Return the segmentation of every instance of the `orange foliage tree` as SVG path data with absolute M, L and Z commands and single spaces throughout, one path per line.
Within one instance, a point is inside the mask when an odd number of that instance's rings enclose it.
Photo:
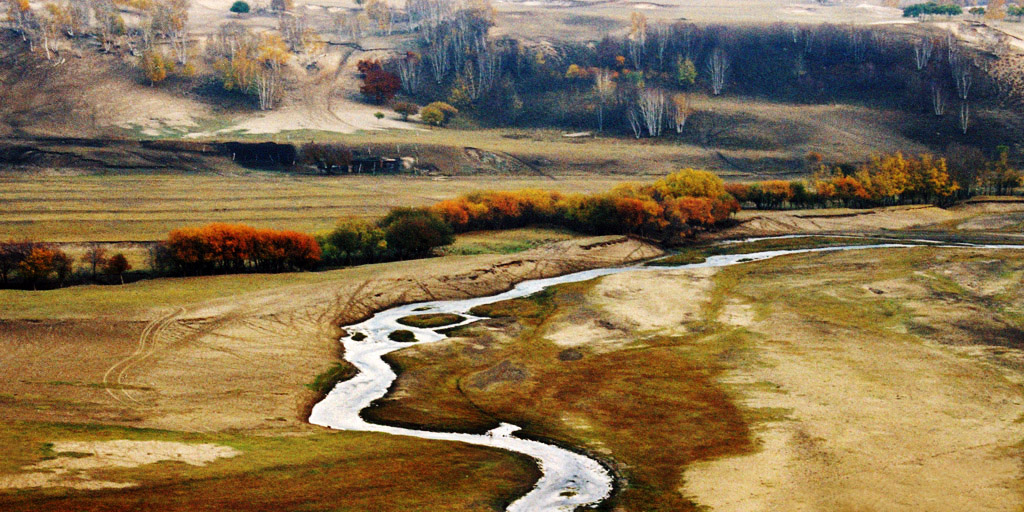
M 484 191 L 437 203 L 429 209 L 447 222 L 457 232 L 479 229 L 500 229 L 540 224 L 558 225 L 588 233 L 603 234 L 617 233 L 664 239 L 712 227 L 728 220 L 739 208 L 739 203 L 727 193 L 721 179 L 709 172 L 685 168 L 650 185 L 624 184 L 605 194 L 561 194 L 557 192 L 538 190 L 506 191 Z
M 319 245 L 312 236 L 292 231 L 280 231 L 268 229 L 256 229 L 248 226 L 217 223 L 198 228 L 183 228 L 172 231 L 164 244 L 171 262 L 179 270 L 185 273 L 200 273 L 238 272 L 250 270 L 277 272 L 296 269 L 311 269 L 320 261 L 321 253 Z

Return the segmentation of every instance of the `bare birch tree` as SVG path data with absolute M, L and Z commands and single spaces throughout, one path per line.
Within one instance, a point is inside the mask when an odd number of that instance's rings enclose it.
M 418 92 L 420 83 L 420 71 L 422 62 L 420 56 L 413 52 L 408 52 L 404 58 L 398 61 L 397 69 L 402 84 L 402 88 L 409 94 L 413 95 Z
M 664 122 L 664 118 L 667 104 L 665 91 L 658 89 L 644 89 L 639 95 L 637 105 L 641 118 L 649 136 L 654 137 L 660 136 Z
M 603 118 L 604 108 L 608 100 L 614 92 L 616 87 L 610 70 L 604 69 L 600 69 L 595 74 L 595 80 L 594 89 L 598 99 L 598 131 L 603 131 Z
M 672 98 L 672 115 L 676 133 L 681 134 L 686 124 L 688 118 L 692 111 L 690 104 L 689 96 L 684 93 L 674 94 Z
M 960 105 L 959 116 L 958 115 L 959 126 L 963 134 L 966 134 L 968 130 L 970 117 L 970 112 L 969 105 L 967 101 L 962 101 Z
M 966 56 L 958 54 L 951 64 L 951 71 L 957 91 L 958 97 L 962 100 L 967 101 L 973 78 L 971 64 Z
M 942 116 L 945 110 L 946 104 L 945 92 L 942 86 L 934 82 L 931 85 L 931 96 L 933 112 L 935 116 Z
M 661 71 L 665 69 L 665 55 L 669 45 L 671 37 L 671 31 L 669 26 L 664 23 L 658 23 L 653 26 L 651 32 L 654 37 L 654 46 L 657 54 L 658 62 L 658 67 Z
M 716 47 L 709 56 L 707 62 L 707 71 L 711 81 L 712 89 L 714 95 L 720 95 L 723 90 L 725 85 L 730 64 L 729 58 L 726 52 L 720 47 Z
M 640 139 L 642 134 L 643 127 L 640 116 L 636 108 L 629 108 L 627 114 L 627 119 L 633 132 L 636 139 Z
M 914 53 L 917 70 L 922 70 L 928 63 L 932 54 L 934 46 L 934 41 L 929 37 L 926 36 L 914 42 Z

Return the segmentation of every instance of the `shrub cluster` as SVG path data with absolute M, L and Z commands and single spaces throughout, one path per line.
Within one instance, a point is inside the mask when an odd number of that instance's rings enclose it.
M 950 176 L 945 159 L 937 158 L 927 154 L 906 157 L 900 153 L 876 157 L 852 171 L 838 167 L 831 169 L 823 165 L 810 182 L 772 180 L 749 184 L 726 184 L 726 190 L 742 203 L 750 202 L 760 209 L 845 206 L 856 207 L 930 203 L 943 204 L 951 202 L 961 186 Z
M 308 235 L 292 231 L 280 231 L 269 229 L 257 229 L 242 225 L 216 223 L 199 228 L 184 228 L 171 231 L 163 247 L 164 257 L 171 270 L 186 274 L 205 274 L 235 272 L 254 270 L 272 272 L 313 269 L 321 260 L 321 250 L 315 239 Z
M 396 208 L 377 223 L 355 218 L 342 219 L 331 232 L 321 235 L 317 239 L 323 250 L 324 263 L 335 265 L 346 265 L 368 263 L 380 261 L 418 258 L 429 255 L 434 249 L 454 242 L 453 228 L 439 214 L 426 209 Z
M 720 178 L 709 172 L 685 168 L 650 185 L 624 184 L 605 194 L 568 194 L 539 190 L 475 192 L 458 198 L 440 202 L 430 208 L 448 223 L 457 232 L 485 229 L 504 229 L 537 224 L 553 224 L 591 234 L 632 234 L 664 240 L 715 226 L 727 221 L 739 208 L 738 203 L 728 195 Z
M 941 4 L 934 2 L 925 2 L 911 5 L 903 8 L 903 17 L 919 17 L 923 15 L 934 15 L 957 16 L 962 14 L 963 10 L 961 6 L 953 4 Z
M 35 289 L 53 279 L 53 283 L 61 287 L 73 280 L 86 281 L 82 274 L 75 275 L 75 259 L 56 245 L 30 241 L 9 241 L 0 243 L 0 287 L 23 286 Z M 118 277 L 123 284 L 123 274 L 132 268 L 125 257 L 119 253 L 107 258 L 105 250 L 93 247 L 81 259 L 84 268 L 92 267 L 92 278 L 96 279 L 96 271 L 100 270 L 106 275 Z

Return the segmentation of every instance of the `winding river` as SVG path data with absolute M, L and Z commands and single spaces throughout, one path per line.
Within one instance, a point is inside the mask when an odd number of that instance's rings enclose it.
M 955 244 L 916 239 L 911 243 L 883 243 L 872 245 L 839 246 L 805 249 L 767 251 L 745 254 L 710 256 L 705 262 L 669 267 L 650 267 L 636 266 L 601 268 L 550 278 L 522 282 L 507 292 L 487 297 L 460 300 L 424 302 L 397 307 L 380 312 L 365 321 L 345 327 L 349 336 L 341 339 L 347 360 L 360 371 L 355 377 L 340 383 L 311 410 L 310 423 L 334 429 L 383 433 L 435 440 L 455 441 L 507 450 L 530 456 L 538 462 L 542 476 L 531 491 L 508 506 L 508 512 L 539 512 L 572 511 L 579 507 L 595 507 L 612 493 L 613 479 L 609 471 L 598 461 L 579 453 L 556 446 L 515 436 L 520 427 L 505 423 L 485 434 L 447 433 L 379 425 L 365 421 L 359 413 L 374 401 L 385 396 L 397 376 L 382 357 L 388 353 L 417 344 L 438 342 L 446 337 L 433 329 L 416 328 L 399 324 L 397 320 L 410 315 L 444 313 L 457 314 L 467 318 L 461 323 L 437 328 L 444 329 L 480 320 L 467 312 L 475 306 L 528 296 L 555 285 L 583 281 L 624 272 L 720 267 L 792 254 L 886 248 L 907 248 L 927 244 L 933 246 L 992 249 L 1024 249 L 1024 245 L 991 245 Z M 402 343 L 389 340 L 388 335 L 399 328 L 411 331 L 417 336 L 414 343 Z M 351 337 L 360 332 L 366 337 L 357 342 Z

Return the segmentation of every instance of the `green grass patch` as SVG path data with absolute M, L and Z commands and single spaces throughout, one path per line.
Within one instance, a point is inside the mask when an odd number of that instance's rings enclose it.
M 412 343 L 416 341 L 416 338 L 414 333 L 408 330 L 395 330 L 388 335 L 388 338 L 394 341 L 404 343 Z
M 519 319 L 536 319 L 547 315 L 553 307 L 552 300 L 555 295 L 555 286 L 526 297 L 508 300 L 476 306 L 470 309 L 469 314 L 476 316 L 492 318 L 513 317 Z
M 568 240 L 580 236 L 572 231 L 555 228 L 521 228 L 509 230 L 470 232 L 458 235 L 455 243 L 442 249 L 443 253 L 455 255 L 491 254 L 510 254 L 524 251 L 554 242 Z
M 357 371 L 352 365 L 346 362 L 342 363 L 335 363 L 326 371 L 317 375 L 312 383 L 306 385 L 307 388 L 321 395 L 325 395 L 331 391 L 337 383 L 347 380 L 355 375 Z
M 430 329 L 455 324 L 464 321 L 466 318 L 456 314 L 423 314 L 421 315 L 414 315 L 403 317 L 397 320 L 398 323 L 413 327 Z
M 883 240 L 867 238 L 856 238 L 815 236 L 813 237 L 788 238 L 754 241 L 756 242 L 703 245 L 682 248 L 671 255 L 648 263 L 649 266 L 674 266 L 701 263 L 711 256 L 720 255 L 749 254 L 759 252 L 782 250 L 794 250 L 846 246 L 872 245 L 887 242 Z

